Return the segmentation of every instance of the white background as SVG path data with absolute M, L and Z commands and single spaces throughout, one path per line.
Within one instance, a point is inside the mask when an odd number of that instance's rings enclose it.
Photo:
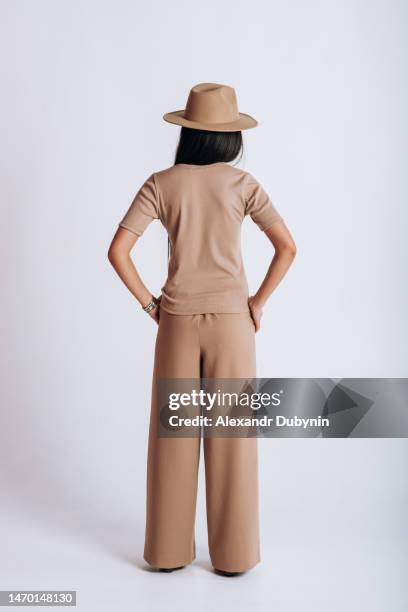
M 299 251 L 293 267 L 268 304 L 257 340 L 259 377 L 403 377 L 407 375 L 406 180 L 407 93 L 406 64 L 407 8 L 405 1 L 273 1 L 207 0 L 203 2 L 4 0 L 0 3 L 1 131 L 2 407 L 0 437 L 1 519 L 1 589 L 77 589 L 80 610 L 194 609 L 279 610 L 406 610 L 407 534 L 403 519 L 407 504 L 406 470 L 407 446 L 404 440 L 267 440 L 261 442 L 262 565 L 233 581 L 212 575 L 207 556 L 203 485 L 197 518 L 198 562 L 181 573 L 165 575 L 148 572 L 142 560 L 145 492 L 145 459 L 155 327 L 116 278 L 106 256 L 110 240 L 137 189 L 150 173 L 172 165 L 179 128 L 161 121 L 163 113 L 184 107 L 190 87 L 199 82 L 220 82 L 236 87 L 240 110 L 258 118 L 259 128 L 245 132 L 246 153 L 241 165 L 260 180 L 293 233 Z M 159 223 L 152 223 L 135 250 L 135 260 L 147 285 L 157 294 L 166 275 L 166 235 Z M 268 241 L 250 220 L 244 221 L 243 250 L 251 292 L 256 290 L 272 255 Z

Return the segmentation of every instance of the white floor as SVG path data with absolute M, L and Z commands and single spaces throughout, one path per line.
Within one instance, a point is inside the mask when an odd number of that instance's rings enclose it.
M 103 610 L 127 612 L 138 610 L 248 610 L 311 611 L 405 612 L 408 608 L 407 585 L 407 542 L 402 510 L 406 499 L 405 476 L 392 477 L 379 469 L 382 454 L 387 457 L 387 469 L 399 468 L 406 449 L 402 442 L 300 441 L 265 441 L 260 456 L 265 460 L 273 444 L 275 467 L 272 471 L 274 490 L 271 497 L 262 469 L 262 563 L 249 573 L 232 579 L 217 576 L 211 570 L 207 555 L 203 490 L 201 485 L 197 522 L 197 559 L 192 566 L 172 574 L 163 574 L 150 570 L 141 559 L 143 544 L 143 499 L 136 500 L 123 513 L 123 503 L 104 501 L 90 490 L 86 504 L 84 492 L 54 491 L 53 501 L 43 493 L 43 500 L 25 495 L 23 501 L 15 491 L 1 507 L 0 589 L 77 590 L 77 609 L 89 612 Z M 353 469 L 343 468 L 336 458 L 348 446 L 347 466 L 353 465 L 353 455 L 360 444 Z M 321 468 L 316 482 L 314 470 L 320 463 Z M 296 459 L 291 459 L 295 445 L 297 450 Z M 304 460 L 298 461 L 304 449 Z

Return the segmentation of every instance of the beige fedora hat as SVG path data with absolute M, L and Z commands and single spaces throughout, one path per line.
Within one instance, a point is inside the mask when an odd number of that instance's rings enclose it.
M 226 85 L 213 83 L 201 83 L 192 87 L 190 91 L 185 109 L 167 113 L 163 115 L 163 119 L 168 122 L 186 127 L 211 131 L 238 131 L 257 127 L 258 123 L 252 116 L 238 112 L 237 97 L 234 88 Z

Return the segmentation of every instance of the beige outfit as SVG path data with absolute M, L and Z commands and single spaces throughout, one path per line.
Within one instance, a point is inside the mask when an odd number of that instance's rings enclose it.
M 159 219 L 167 230 L 171 244 L 171 255 L 166 283 L 162 288 L 161 307 L 169 313 L 179 314 L 226 313 L 248 312 L 248 287 L 241 254 L 240 235 L 242 220 L 248 214 L 262 231 L 281 218 L 264 189 L 250 173 L 222 162 L 203 166 L 180 164 L 152 174 L 140 188 L 120 225 L 140 236 L 153 219 Z
M 147 489 L 147 515 L 144 559 L 155 567 L 177 567 L 191 563 L 195 556 L 194 529 L 200 444 L 200 438 L 161 438 L 157 436 L 157 398 L 156 387 L 159 378 L 254 378 L 256 369 L 254 325 L 249 312 L 230 314 L 207 314 L 180 316 L 161 311 L 159 327 L 156 341 L 148 454 Z M 206 481 L 208 541 L 211 560 L 214 567 L 225 571 L 238 572 L 247 570 L 257 564 L 260 557 L 259 544 L 257 438 L 230 438 L 208 437 L 203 439 Z
M 152 174 L 140 188 L 120 225 L 140 236 L 153 219 L 159 219 L 167 230 L 171 244 L 168 277 L 162 291 L 159 328 L 156 342 L 147 474 L 147 508 L 145 560 L 155 567 L 176 567 L 190 563 L 195 557 L 194 528 L 200 444 L 200 438 L 161 438 L 157 436 L 157 404 L 156 391 L 158 378 L 255 378 L 255 332 L 248 306 L 248 287 L 241 256 L 240 237 L 241 223 L 248 214 L 263 231 L 281 218 L 264 189 L 251 174 L 226 163 L 216 163 L 203 166 L 180 164 Z M 217 569 L 233 572 L 244 571 L 254 566 L 259 560 L 257 438 L 233 438 L 208 437 L 203 441 L 206 476 L 206 493 L 209 549 L 212 562 Z

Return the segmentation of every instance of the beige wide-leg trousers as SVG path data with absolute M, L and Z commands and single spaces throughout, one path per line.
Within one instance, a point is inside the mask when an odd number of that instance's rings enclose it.
M 200 438 L 164 438 L 157 435 L 157 396 L 155 387 L 158 378 L 252 378 L 256 376 L 255 348 L 255 329 L 249 313 L 228 314 L 173 315 L 161 310 L 156 342 L 147 466 L 147 508 L 144 558 L 152 566 L 166 568 L 187 565 L 195 559 L 195 539 L 194 532 L 200 445 Z M 205 437 L 203 441 L 205 469 L 208 539 L 211 562 L 216 569 L 233 572 L 247 571 L 260 561 L 258 507 L 258 462 L 256 438 L 223 437 Z

